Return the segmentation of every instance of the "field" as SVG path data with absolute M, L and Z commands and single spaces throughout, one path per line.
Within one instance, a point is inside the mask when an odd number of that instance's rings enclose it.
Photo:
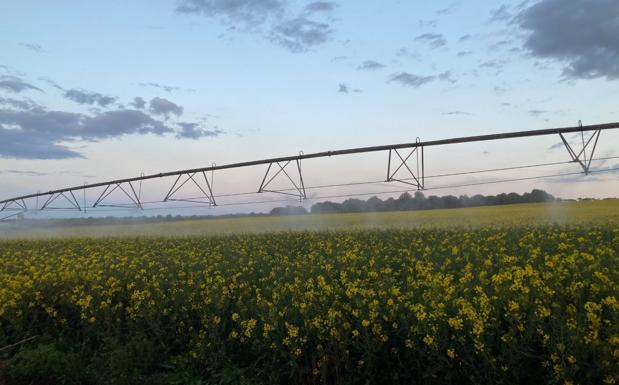
M 173 237 L 275 232 L 282 231 L 375 229 L 396 228 L 431 228 L 497 226 L 519 225 L 525 223 L 570 225 L 591 222 L 598 223 L 619 218 L 619 200 L 563 202 L 543 204 L 526 204 L 473 208 L 377 213 L 329 214 L 303 215 L 299 216 L 228 218 L 203 220 L 185 220 L 133 225 L 100 225 L 76 227 L 67 226 L 22 228 L 0 223 L 0 239 L 66 238 L 73 237 L 161 236 Z
M 0 351 L 0 368 L 7 383 L 118 384 L 411 384 L 598 384 L 619 382 L 619 202 L 605 201 L 398 213 L 385 213 L 191 221 L 147 225 L 49 229 L 31 234 L 8 232 L 4 236 L 18 239 L 0 241 L 0 349 L 31 337 L 35 338 Z M 51 239 L 23 239 L 26 235 Z

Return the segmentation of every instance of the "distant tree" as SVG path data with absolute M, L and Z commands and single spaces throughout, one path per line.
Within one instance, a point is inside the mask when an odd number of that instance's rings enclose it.
M 513 192 L 508 194 L 507 195 L 507 200 L 508 204 L 512 204 L 523 203 L 522 197 L 518 194 Z
M 375 196 L 373 196 L 366 201 L 365 207 L 366 211 L 384 211 L 385 207 L 385 202 L 384 202 L 379 198 Z
M 461 202 L 459 198 L 451 195 L 447 195 L 449 196 L 443 196 L 442 199 L 442 203 L 445 208 L 458 208 L 463 207 Z
M 443 201 L 440 197 L 436 196 L 431 196 L 427 198 L 427 201 L 429 205 L 429 208 L 434 209 L 446 208 L 445 207 Z
M 481 206 L 490 204 L 488 198 L 480 194 L 477 194 L 472 197 L 469 200 L 472 206 Z
M 366 202 L 358 199 L 346 199 L 342 204 L 342 211 L 347 212 L 362 212 L 366 211 Z
M 401 194 L 400 197 L 395 200 L 395 209 L 398 210 L 410 210 L 414 209 L 415 205 L 415 201 L 413 197 L 407 192 Z
M 425 197 L 422 191 L 417 191 L 412 195 L 406 191 L 395 199 L 391 197 L 383 201 L 379 198 L 374 196 L 365 201 L 358 199 L 348 199 L 341 203 L 329 202 L 322 202 L 314 204 L 311 208 L 312 213 L 360 212 L 367 211 L 396 211 L 419 210 L 449 208 L 472 207 L 482 206 L 556 201 L 556 198 L 542 190 L 536 189 L 522 195 L 513 192 L 508 194 L 502 193 L 495 196 L 491 195 L 485 196 L 478 194 L 472 196 L 462 195 L 458 197 L 452 195 L 442 196 L 433 196 Z
M 274 208 L 270 211 L 270 215 L 300 215 L 307 214 L 308 212 L 304 207 L 298 206 L 289 206 L 291 205 L 283 207 L 278 207 Z
M 530 196 L 530 202 L 545 202 L 556 201 L 555 197 L 542 190 L 536 189 L 535 189 L 531 191 Z

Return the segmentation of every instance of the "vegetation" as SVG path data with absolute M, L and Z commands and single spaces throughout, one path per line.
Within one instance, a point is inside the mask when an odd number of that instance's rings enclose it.
M 390 211 L 424 210 L 454 208 L 489 206 L 498 205 L 533 203 L 555 202 L 556 198 L 542 190 L 535 189 L 528 193 L 521 194 L 514 193 L 485 196 L 478 194 L 471 197 L 464 195 L 457 197 L 452 195 L 442 196 L 432 196 L 426 197 L 420 190 L 413 195 L 405 192 L 396 199 L 390 198 L 386 200 L 382 200 L 375 196 L 367 200 L 353 199 L 348 199 L 340 203 L 330 202 L 328 201 L 314 204 L 311 208 L 311 213 L 322 213 Z
M 509 384 L 611 384 L 619 381 L 619 273 L 616 268 L 619 249 L 619 217 L 582 217 L 567 224 L 530 224 L 525 210 L 520 216 L 493 208 L 495 218 L 512 218 L 501 226 L 482 221 L 472 227 L 456 219 L 452 226 L 432 224 L 415 228 L 348 229 L 197 237 L 158 237 L 0 241 L 0 348 L 36 335 L 35 339 L 0 352 L 1 367 L 9 383 L 110 384 L 302 383 L 357 384 L 378 383 L 471 384 L 486 383 Z M 400 221 L 395 212 L 382 219 Z
M 334 213 L 303 215 L 240 217 L 229 217 L 205 219 L 188 218 L 171 221 L 158 221 L 146 223 L 128 222 L 109 224 L 105 221 L 84 225 L 78 220 L 41 222 L 25 221 L 0 222 L 0 239 L 18 239 L 70 237 L 139 236 L 196 236 L 283 231 L 371 229 L 399 228 L 426 228 L 464 226 L 468 227 L 517 225 L 522 223 L 557 224 L 565 225 L 586 222 L 597 222 L 616 219 L 619 215 L 619 200 L 554 202 L 543 204 L 527 204 L 473 207 L 468 208 L 389 212 L 345 213 Z

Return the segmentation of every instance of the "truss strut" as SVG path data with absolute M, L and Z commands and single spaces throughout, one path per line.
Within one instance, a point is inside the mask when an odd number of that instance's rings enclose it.
M 130 205 L 138 209 L 143 209 L 140 196 L 136 191 L 131 181 L 126 182 L 129 188 L 127 189 L 122 186 L 122 183 L 116 183 L 107 185 L 95 202 L 92 207 L 94 208 L 99 207 L 126 207 L 126 205 L 107 205 L 101 203 L 108 197 L 115 191 L 118 190 L 122 191 L 123 194 L 130 199 L 131 203 Z
M 214 172 L 211 172 L 211 180 L 209 180 L 205 171 L 184 174 L 187 178 L 179 184 L 180 179 L 184 175 L 179 175 L 166 195 L 163 201 L 165 202 L 170 201 L 180 201 L 198 203 L 205 203 L 211 206 L 216 206 L 216 201 L 213 192 Z M 202 196 L 195 198 L 188 199 L 180 198 L 174 198 L 174 195 L 185 185 L 190 181 L 202 192 Z M 205 187 L 202 186 L 199 181 L 201 179 L 195 180 L 199 177 L 195 174 L 201 174 L 204 180 Z
M 593 132 L 587 141 L 585 143 L 584 132 L 585 131 L 581 131 L 582 149 L 577 154 L 569 143 L 564 136 L 563 133 L 559 132 L 560 137 L 570 156 L 573 162 L 578 163 L 581 167 L 585 175 L 589 174 L 590 167 L 599 138 L 602 130 L 598 129 L 593 131 Z M 594 137 L 595 139 L 591 147 L 591 150 L 588 155 L 586 151 L 590 145 Z M 579 121 L 579 126 L 582 127 L 581 121 Z
M 292 159 L 285 162 L 273 162 L 269 163 L 265 174 L 258 190 L 258 193 L 269 192 L 287 195 L 295 196 L 302 200 L 306 199 L 307 197 L 301 166 L 301 159 L 295 159 L 296 166 L 296 170 L 298 173 L 298 181 L 294 180 L 286 169 L 292 162 Z M 283 174 L 292 185 L 297 193 L 291 193 L 285 190 L 272 190 L 267 188 L 279 174 Z M 269 178 L 270 173 L 274 165 L 276 165 L 277 171 Z
M 394 181 L 410 185 L 415 187 L 419 190 L 423 190 L 425 187 L 425 171 L 423 150 L 424 152 L 424 146 L 420 144 L 420 145 L 413 148 L 405 158 L 396 147 L 389 149 L 388 153 L 387 176 L 386 182 L 390 182 Z M 398 157 L 393 160 L 398 161 L 398 165 L 393 172 L 392 170 L 392 159 L 394 154 Z M 401 170 L 405 173 L 405 177 L 396 177 L 396 174 Z M 409 164 L 409 160 L 415 160 L 414 172 Z M 421 143 L 419 138 L 417 138 L 415 143 Z M 415 155 L 414 159 L 410 158 Z
M 77 199 L 72 190 L 67 192 L 63 192 L 55 193 L 51 194 L 41 207 L 39 210 L 62 209 L 67 209 L 62 207 L 54 207 L 50 205 L 60 197 L 63 197 L 64 201 L 68 202 L 72 209 L 76 209 L 81 212 L 82 208 L 79 204 Z

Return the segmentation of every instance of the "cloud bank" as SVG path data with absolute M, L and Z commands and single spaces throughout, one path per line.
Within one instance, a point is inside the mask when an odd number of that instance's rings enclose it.
M 542 0 L 522 11 L 515 19 L 516 23 L 529 34 L 525 41 L 524 46 L 533 56 L 553 60 L 563 64 L 563 75 L 567 78 L 591 79 L 596 78 L 619 79 L 619 3 L 615 0 Z
M 88 113 L 50 109 L 27 98 L 16 98 L 0 95 L 0 158 L 33 159 L 53 159 L 84 158 L 83 154 L 71 148 L 70 144 L 77 141 L 95 142 L 99 140 L 118 138 L 128 135 L 160 135 L 172 134 L 179 139 L 196 139 L 221 135 L 225 132 L 217 128 L 209 129 L 201 123 L 174 120 L 184 115 L 184 107 L 164 98 L 154 97 L 148 102 L 141 97 L 136 97 L 125 107 L 117 104 L 118 97 L 104 95 L 98 92 L 79 89 L 65 90 L 59 86 L 53 88 L 63 90 L 61 96 L 78 104 L 87 106 L 94 105 L 107 108 L 104 110 L 95 110 Z M 4 85 L 0 90 L 12 93 L 18 93 L 29 89 L 42 90 L 21 79 L 13 77 L 3 77 Z
M 259 34 L 274 43 L 294 53 L 305 52 L 330 40 L 334 31 L 330 16 L 337 6 L 333 1 L 317 1 L 307 4 L 299 10 L 295 11 L 287 1 L 269 0 L 182 0 L 176 9 L 179 14 L 190 15 L 198 15 L 219 20 L 236 30 Z

